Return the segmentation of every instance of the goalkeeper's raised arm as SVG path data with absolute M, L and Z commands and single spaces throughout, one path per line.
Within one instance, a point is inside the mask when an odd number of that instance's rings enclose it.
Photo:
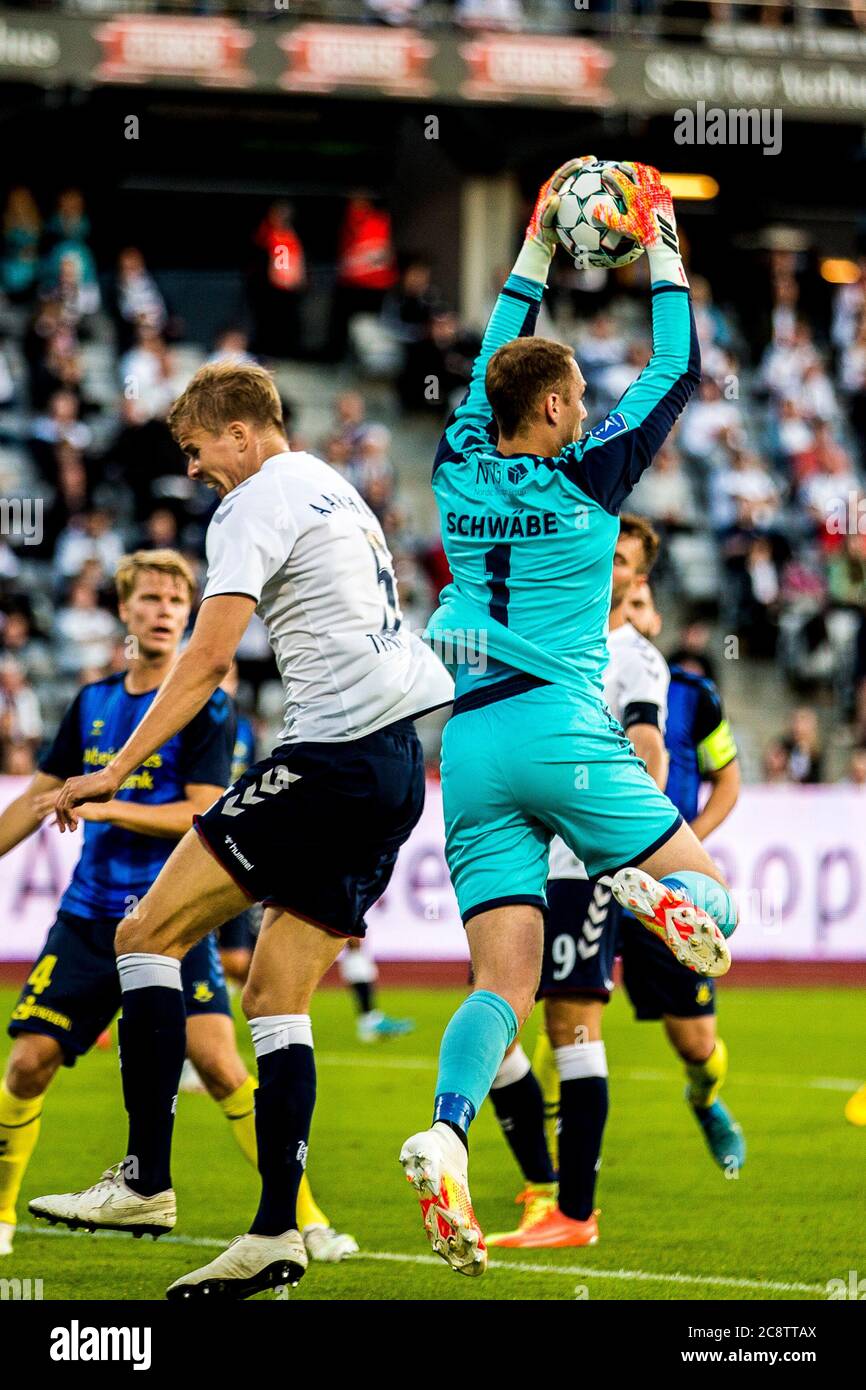
M 633 163 L 615 173 L 626 203 L 625 213 L 603 208 L 600 212 L 608 226 L 642 245 L 646 251 L 652 282 L 652 352 L 649 362 L 635 382 L 630 385 L 607 417 L 569 450 L 578 462 L 583 483 L 609 510 L 617 512 L 643 472 L 649 466 L 700 381 L 700 354 L 686 273 L 681 258 L 671 195 L 654 167 Z
M 441 440 L 434 468 L 447 459 L 453 461 L 480 448 L 488 449 L 495 442 L 496 432 L 485 388 L 487 365 L 498 348 L 515 338 L 533 335 L 550 265 L 557 243 L 554 223 L 559 203 L 558 189 L 582 164 L 593 161 L 593 155 L 573 159 L 560 166 L 540 188 L 518 257 L 496 301 L 485 331 L 480 352 L 475 360 L 467 394 L 450 419 Z

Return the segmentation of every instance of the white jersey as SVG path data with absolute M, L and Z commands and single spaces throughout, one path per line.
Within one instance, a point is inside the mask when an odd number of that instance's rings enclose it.
M 665 730 L 670 672 L 666 662 L 659 651 L 628 622 L 608 633 L 607 640 L 609 660 L 603 679 L 603 696 L 610 711 L 626 731 L 632 724 L 657 722 L 663 735 Z M 549 860 L 549 878 L 587 879 L 587 875 L 582 862 L 557 835 L 551 842 Z
M 453 683 L 443 664 L 419 638 L 402 627 L 392 559 L 377 518 L 352 485 L 325 463 L 306 452 L 284 452 L 267 459 L 261 470 L 228 493 L 210 521 L 206 541 L 208 568 L 203 598 L 234 593 L 252 596 L 266 628 L 283 683 L 285 718 L 279 741 L 345 742 L 356 739 L 403 718 L 416 716 L 453 700 Z

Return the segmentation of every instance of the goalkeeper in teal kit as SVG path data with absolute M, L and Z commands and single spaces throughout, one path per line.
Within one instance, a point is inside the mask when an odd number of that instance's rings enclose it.
M 437 453 L 432 477 L 452 579 L 428 628 L 438 649 L 467 657 L 457 668 L 454 710 L 443 737 L 442 779 L 447 859 L 472 953 L 474 989 L 448 1023 L 442 1042 L 432 1127 L 405 1141 L 400 1160 L 418 1196 L 431 1247 L 456 1270 L 474 1276 L 486 1268 L 486 1248 L 471 1206 L 467 1176 L 468 1130 L 509 1047 L 534 1004 L 541 963 L 549 843 L 557 833 L 583 861 L 589 876 L 613 875 L 612 892 L 684 962 L 705 976 L 721 975 L 730 965 L 726 939 L 737 925 L 734 905 L 713 861 L 649 774 L 602 700 L 613 557 L 621 506 L 669 433 L 700 379 L 699 352 L 670 193 L 649 165 L 619 166 L 624 212 L 608 211 L 607 224 L 645 247 L 651 271 L 653 346 L 650 362 L 605 420 L 584 436 L 583 378 L 569 348 L 532 336 L 556 240 L 557 190 L 582 161 L 570 161 L 542 187 L 520 254 L 494 308 L 466 397 L 449 421 Z

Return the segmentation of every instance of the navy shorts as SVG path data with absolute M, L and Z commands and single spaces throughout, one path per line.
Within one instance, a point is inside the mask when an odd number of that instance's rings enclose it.
M 253 952 L 258 934 L 256 918 L 260 915 L 257 909 L 251 908 L 237 915 L 217 929 L 217 934 L 220 950 L 245 950 Z
M 616 955 L 622 958 L 623 980 L 637 1020 L 658 1020 L 664 1015 L 686 1018 L 715 1013 L 715 981 L 698 975 L 678 962 L 665 945 L 630 914 L 623 912 L 606 887 L 596 881 L 559 879 L 547 882 L 548 911 L 545 918 L 544 956 L 538 998 L 577 994 L 596 997 L 607 1003 L 613 988 L 613 966 Z
M 364 916 L 387 888 L 400 849 L 419 820 L 424 804 L 425 779 L 422 749 L 412 721 L 404 720 L 351 742 L 286 744 L 245 771 L 204 814 L 195 817 L 193 823 L 202 841 L 239 887 L 253 900 L 277 906 L 338 936 L 363 937 L 366 927 Z
M 87 1053 L 121 1008 L 121 995 L 113 943 L 119 919 L 85 919 L 60 910 L 12 1013 L 7 1032 L 13 1037 L 26 1031 L 54 1037 L 63 1049 L 65 1065 L 72 1066 L 78 1057 Z M 214 936 L 210 934 L 195 945 L 183 959 L 181 973 L 186 1011 L 189 1016 L 207 1013 L 231 1014 L 225 980 Z

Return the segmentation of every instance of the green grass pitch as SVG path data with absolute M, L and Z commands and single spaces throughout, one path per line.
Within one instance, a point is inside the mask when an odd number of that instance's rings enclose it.
M 460 994 L 449 990 L 384 991 L 383 1005 L 418 1022 L 415 1034 L 390 1044 L 358 1045 L 351 1002 L 342 990 L 322 991 L 313 1008 L 320 1089 L 308 1167 L 315 1193 L 336 1226 L 357 1236 L 363 1253 L 338 1266 L 312 1266 L 292 1299 L 519 1299 L 823 1299 L 828 1281 L 866 1270 L 862 1216 L 866 1134 L 845 1124 L 842 1111 L 847 1092 L 866 1072 L 862 1030 L 863 996 L 856 990 L 722 990 L 721 1027 L 732 1057 L 725 1097 L 747 1133 L 748 1161 L 736 1181 L 717 1170 L 682 1099 L 682 1073 L 656 1024 L 635 1024 L 621 992 L 606 1012 L 612 1105 L 600 1182 L 601 1242 L 590 1250 L 496 1251 L 486 1278 L 473 1281 L 455 1276 L 428 1251 L 417 1206 L 396 1163 L 401 1141 L 428 1121 L 439 1035 Z M 161 1299 L 167 1284 L 245 1228 L 255 1206 L 257 1179 L 233 1143 L 221 1113 L 207 1096 L 181 1095 L 175 1132 L 174 1173 L 180 1219 L 174 1235 L 156 1242 L 120 1236 L 52 1233 L 28 1219 L 24 1204 L 33 1195 L 85 1186 L 124 1154 L 125 1126 L 114 1050 L 97 1052 L 59 1076 L 48 1098 L 40 1143 L 26 1177 L 15 1255 L 2 1263 L 2 1277 L 42 1278 L 44 1299 Z M 507 1229 L 514 1223 L 519 1176 L 488 1105 L 473 1126 L 471 1175 L 474 1206 L 485 1229 Z M 238 1032 L 244 1056 L 250 1057 L 247 1029 L 240 1021 Z M 7 1017 L 15 992 L 5 989 L 0 998 Z

